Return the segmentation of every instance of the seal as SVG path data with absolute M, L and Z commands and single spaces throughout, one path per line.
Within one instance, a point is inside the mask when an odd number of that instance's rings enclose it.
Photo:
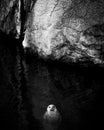
M 51 130 L 55 129 L 53 130 L 57 129 L 61 121 L 61 116 L 59 112 L 54 104 L 49 104 L 51 105 L 48 105 L 45 113 L 43 117 L 44 121 L 43 124 L 45 129 L 47 130 Z

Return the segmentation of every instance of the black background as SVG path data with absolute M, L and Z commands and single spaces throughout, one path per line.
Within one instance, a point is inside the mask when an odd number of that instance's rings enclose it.
M 46 129 L 43 123 L 43 115 L 46 110 L 47 105 L 51 104 L 51 103 L 55 104 L 60 113 L 62 117 L 62 121 L 57 129 L 62 130 L 66 130 L 70 129 L 73 130 L 86 129 L 84 130 L 90 129 L 92 130 L 96 128 L 99 129 L 103 128 L 104 104 L 103 100 L 104 84 L 103 73 L 104 75 L 104 68 L 93 64 L 93 65 L 84 66 L 77 63 L 74 64 L 70 63 L 61 62 L 61 61 L 44 60 L 40 58 L 36 55 L 32 53 L 29 49 L 24 51 L 21 46 L 21 41 L 13 39 L 12 37 L 4 35 L 5 34 L 0 34 L 0 93 L 0 129 L 3 130 L 8 128 L 12 130 L 16 129 L 21 130 Z

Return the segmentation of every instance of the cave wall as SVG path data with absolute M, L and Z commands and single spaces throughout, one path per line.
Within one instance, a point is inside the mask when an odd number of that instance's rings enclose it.
M 32 49 L 33 51 L 38 53 L 41 57 L 57 59 L 64 59 L 64 61 L 73 62 L 84 61 L 88 60 L 94 63 L 103 64 L 103 55 L 104 49 L 103 51 L 104 38 L 103 40 L 104 32 L 104 15 L 103 17 L 104 11 L 104 2 L 100 0 L 98 1 L 83 0 L 73 1 L 62 0 L 58 1 L 54 1 L 41 0 L 43 1 L 38 0 L 34 6 L 33 7 L 27 19 L 25 35 L 24 37 L 23 44 L 24 48 L 28 47 Z
M 104 15 L 103 17 L 104 11 L 104 1 L 102 0 L 80 0 L 74 1 L 76 0 L 69 1 L 65 0 L 56 1 L 56 4 L 54 0 L 50 2 L 46 0 L 41 0 L 43 1 L 37 0 L 22 0 L 1 0 L 0 3 L 0 31 L 13 36 L 14 37 L 18 39 L 22 37 L 23 42 L 21 43 L 25 49 L 29 47 L 33 52 L 40 54 L 38 55 L 42 57 L 42 58 L 57 59 L 57 60 L 62 59 L 66 62 L 82 62 L 88 60 L 94 63 L 99 64 L 103 64 L 104 62 L 103 58 L 104 48 Z
M 25 23 L 26 19 L 31 10 L 32 6 L 35 4 L 36 0 L 1 0 L 0 3 L 0 32 L 2 32 L 8 35 L 12 35 L 14 37 L 18 39 L 19 37 L 20 39 L 20 35 L 22 35 L 24 28 L 23 30 Z
M 20 34 L 21 25 L 20 16 L 20 11 L 21 1 L 19 0 L 1 0 L 0 3 L 0 31 L 4 32 L 4 33 L 13 35 L 13 36 L 18 38 Z

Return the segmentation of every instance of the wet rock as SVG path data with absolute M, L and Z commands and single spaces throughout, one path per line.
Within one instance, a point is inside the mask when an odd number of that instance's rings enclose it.
M 99 1 L 94 1 L 86 0 L 88 1 L 83 1 L 65 0 L 56 1 L 54 0 L 49 1 L 45 0 L 37 0 L 36 4 L 34 5 L 30 14 L 27 21 L 25 35 L 23 43 L 24 48 L 26 47 L 30 47 L 34 52 L 38 53 L 41 57 L 46 58 L 58 59 L 63 59 L 64 61 L 75 62 L 81 61 L 82 62 L 88 60 L 96 64 L 103 64 L 104 61 L 103 56 L 103 41 L 104 43 L 103 37 L 104 33 L 103 28 L 104 18 L 102 14 L 104 13 L 104 2 L 100 0 Z M 82 11 L 79 10 L 81 9 Z
M 58 0 L 60 1 L 54 0 L 22 0 L 12 0 L 8 1 L 4 0 L 0 0 L 0 31 L 1 31 L 7 34 L 13 35 L 13 37 L 18 38 L 19 38 L 24 35 L 24 39 L 22 43 L 24 47 L 25 48 L 29 48 L 35 53 L 36 53 L 44 59 L 52 59 L 57 60 L 62 59 L 66 62 L 84 62 L 87 60 L 93 62 L 91 63 L 99 64 L 103 64 L 104 60 L 103 56 L 104 46 L 103 48 L 104 37 L 103 39 L 104 31 L 104 2 L 101 0 L 94 1 L 90 0 L 85 0 L 87 1 L 81 0 L 76 1 L 74 0 Z
M 20 34 L 21 26 L 20 14 L 21 2 L 20 0 L 1 0 L 0 3 L 0 31 L 4 32 L 4 33 L 13 35 L 14 37 L 19 38 Z

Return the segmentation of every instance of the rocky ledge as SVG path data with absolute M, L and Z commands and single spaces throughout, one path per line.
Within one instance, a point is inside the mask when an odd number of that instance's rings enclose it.
M 104 49 L 104 1 L 102 0 L 1 0 L 0 3 L 0 33 L 1 31 L 9 35 L 13 35 L 13 37 L 20 39 L 21 35 L 24 36 L 22 44 L 24 48 L 29 48 L 35 53 L 40 54 L 38 55 L 44 59 L 50 59 L 57 60 L 62 59 L 66 62 L 72 62 L 74 63 L 89 61 L 93 62 L 95 64 L 100 64 L 100 65 L 104 63 L 104 53 L 103 55 Z
M 28 47 L 32 49 L 35 52 L 39 54 L 42 58 L 62 59 L 65 61 L 73 62 L 84 61 L 88 60 L 96 64 L 103 64 L 104 60 L 103 56 L 104 48 L 103 49 L 104 41 L 104 4 L 103 0 L 76 0 L 37 0 L 37 1 L 33 7 L 30 14 L 27 19 L 26 26 L 25 36 L 23 42 L 23 44 L 24 48 Z

